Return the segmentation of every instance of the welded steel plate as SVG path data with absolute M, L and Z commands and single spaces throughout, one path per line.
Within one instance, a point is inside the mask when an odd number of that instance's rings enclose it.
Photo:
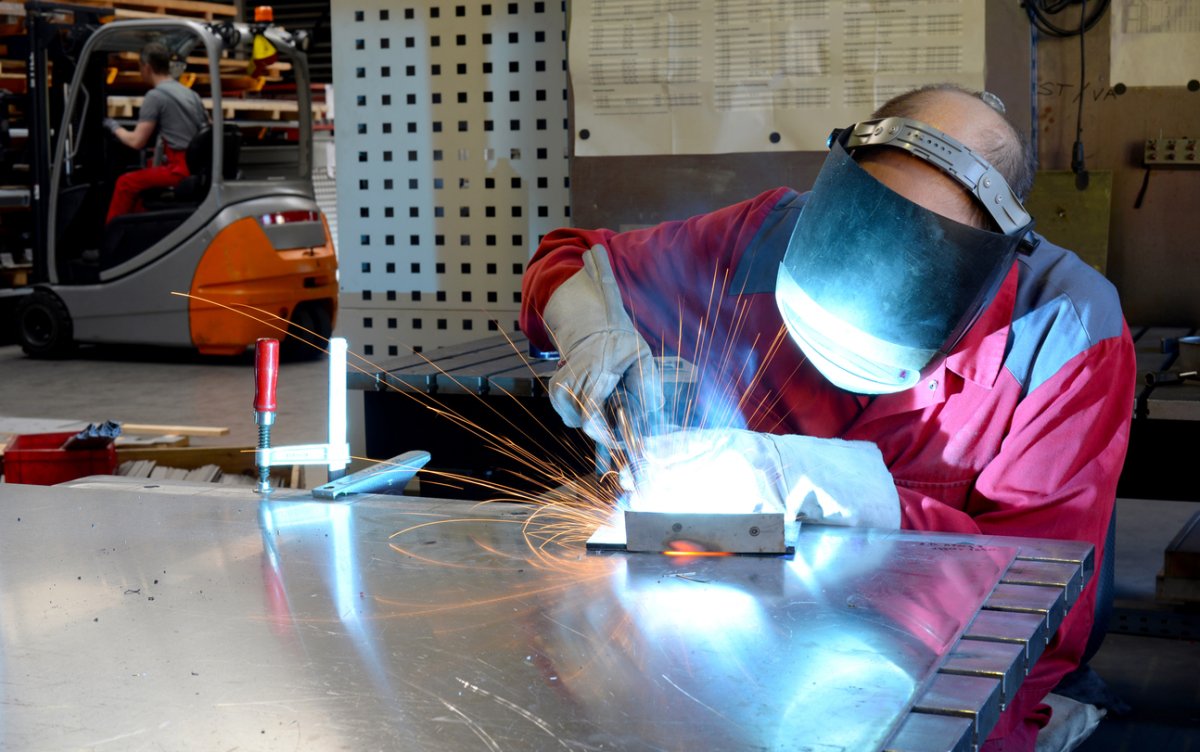
M 0 486 L 0 749 L 284 749 L 523 750 L 872 749 L 886 741 L 1012 559 L 1012 549 L 840 534 L 805 527 L 792 557 L 670 557 L 654 554 L 586 554 L 577 516 L 538 514 L 513 506 L 373 497 L 351 503 L 276 500 L 262 503 L 247 490 L 215 490 L 192 496 L 136 491 Z
M 790 535 L 786 535 L 788 526 L 782 513 L 696 513 L 624 510 L 616 512 L 595 530 L 587 542 L 588 550 L 656 553 L 668 551 L 683 552 L 727 552 L 743 554 L 780 554 L 793 552 L 787 539 L 794 539 L 799 527 L 798 522 L 791 525 Z

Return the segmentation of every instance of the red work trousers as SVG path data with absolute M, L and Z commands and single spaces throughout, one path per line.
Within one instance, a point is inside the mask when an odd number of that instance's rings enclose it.
M 139 195 L 142 191 L 153 188 L 171 188 L 177 185 L 190 174 L 186 164 L 186 152 L 173 149 L 163 143 L 165 163 L 160 166 L 151 167 L 126 173 L 119 176 L 116 182 L 106 221 L 111 222 L 114 218 L 140 209 L 138 201 Z

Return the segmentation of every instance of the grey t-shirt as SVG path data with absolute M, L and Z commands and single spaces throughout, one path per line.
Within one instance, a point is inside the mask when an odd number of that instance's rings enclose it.
M 146 94 L 139 115 L 139 122 L 151 121 L 157 123 L 159 133 L 167 144 L 174 150 L 185 150 L 193 137 L 209 120 L 200 95 L 172 79 L 167 79 Z

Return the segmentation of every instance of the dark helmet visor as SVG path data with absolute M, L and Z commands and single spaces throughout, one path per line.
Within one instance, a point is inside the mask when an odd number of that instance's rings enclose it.
M 795 228 L 778 274 L 777 301 L 790 333 L 811 360 L 835 385 L 859 393 L 890 393 L 909 388 L 953 349 L 994 295 L 1012 265 L 1020 238 L 963 225 L 927 210 L 887 188 L 859 166 L 840 143 L 834 142 Z

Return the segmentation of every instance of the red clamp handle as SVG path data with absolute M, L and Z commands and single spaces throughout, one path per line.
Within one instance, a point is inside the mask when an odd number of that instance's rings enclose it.
M 256 341 L 255 350 L 255 388 L 254 409 L 258 412 L 275 412 L 277 407 L 276 400 L 276 391 L 279 369 L 279 340 L 267 338 L 261 338 Z

